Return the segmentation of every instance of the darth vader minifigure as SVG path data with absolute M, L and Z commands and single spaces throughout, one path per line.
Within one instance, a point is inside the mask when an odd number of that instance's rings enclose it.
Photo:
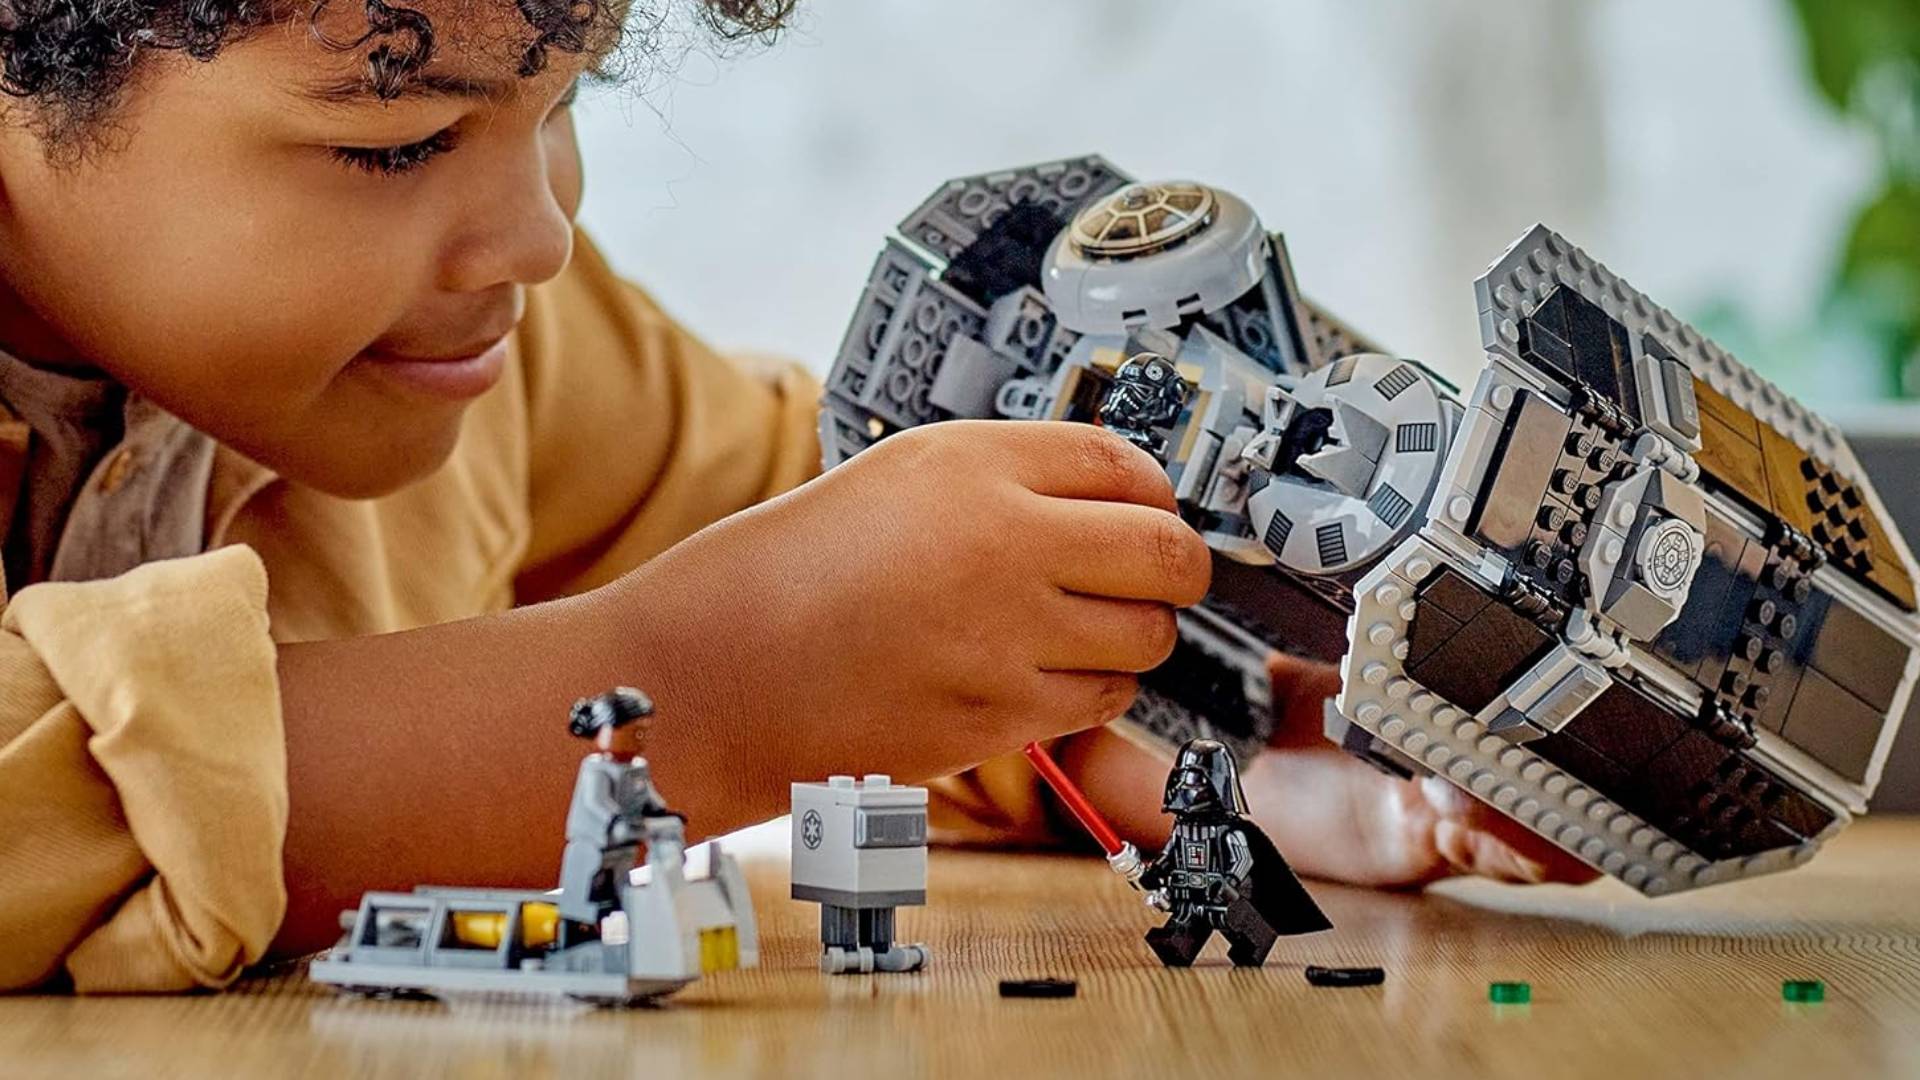
M 1171 913 L 1167 923 L 1147 932 L 1146 941 L 1166 966 L 1190 966 L 1216 930 L 1229 941 L 1229 959 L 1236 966 L 1261 966 L 1278 936 L 1330 930 L 1331 924 L 1263 832 L 1245 817 L 1247 809 L 1233 756 L 1222 743 L 1198 737 L 1182 746 L 1166 785 L 1162 811 L 1176 815 L 1168 845 L 1140 877 L 1141 886 L 1154 891 L 1155 905 Z

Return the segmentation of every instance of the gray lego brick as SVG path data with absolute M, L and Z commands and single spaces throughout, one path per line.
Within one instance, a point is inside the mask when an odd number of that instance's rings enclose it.
M 1090 202 L 1132 180 L 1097 154 L 960 178 L 949 181 L 897 226 L 900 235 L 944 260 L 954 257 L 1015 203 L 1033 200 L 1066 219 Z
M 888 891 L 872 890 L 859 891 L 843 890 L 795 883 L 790 886 L 793 899 L 857 909 L 878 909 L 902 906 L 923 906 L 926 901 L 925 889 Z
M 310 963 L 309 974 L 312 979 L 351 991 L 364 987 L 384 992 L 410 990 L 431 993 L 480 993 L 547 994 L 597 1000 L 638 1000 L 671 994 L 695 980 L 636 980 L 623 975 L 541 970 L 481 970 L 419 967 L 407 965 L 370 963 L 337 959 L 330 952 Z

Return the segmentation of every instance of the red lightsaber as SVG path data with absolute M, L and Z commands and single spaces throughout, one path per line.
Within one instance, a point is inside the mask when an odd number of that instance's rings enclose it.
M 1136 886 L 1144 868 L 1133 845 L 1122 841 L 1111 825 L 1038 742 L 1031 742 L 1024 747 L 1024 753 L 1040 776 L 1106 853 L 1110 866 Z

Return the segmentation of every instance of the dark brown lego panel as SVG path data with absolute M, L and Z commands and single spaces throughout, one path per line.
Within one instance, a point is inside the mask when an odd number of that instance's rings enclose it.
M 1804 673 L 1780 734 L 1788 741 L 1844 777 L 1862 783 L 1882 727 L 1883 714 L 1815 669 Z
M 1638 769 L 1659 752 L 1666 749 L 1690 729 L 1687 721 L 1643 694 L 1622 683 L 1614 683 L 1562 729 L 1561 734 L 1575 738 L 1629 771 Z
M 1561 731 L 1530 742 L 1528 747 L 1706 858 L 1715 860 L 1749 855 L 1796 844 L 1817 834 L 1833 820 L 1832 814 L 1805 797 L 1750 755 L 1716 740 L 1679 713 L 1630 684 L 1616 683 Z
M 1844 603 L 1832 600 L 1826 604 L 1811 644 L 1807 663 L 1885 715 L 1890 709 L 1909 656 L 1908 645 Z
M 1452 633 L 1428 647 L 1427 655 L 1417 663 L 1410 660 L 1405 669 L 1412 678 L 1462 709 L 1478 712 L 1553 646 L 1554 637 L 1504 603 L 1489 603 Z M 1432 628 L 1422 629 L 1422 620 L 1433 620 L 1441 629 L 1459 621 L 1420 599 L 1409 632 L 1410 639 L 1419 639 L 1428 634 L 1438 635 Z

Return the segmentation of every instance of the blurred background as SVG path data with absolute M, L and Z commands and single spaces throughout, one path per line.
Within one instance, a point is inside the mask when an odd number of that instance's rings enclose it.
M 1554 226 L 1772 379 L 1847 426 L 1908 536 L 1920 544 L 1920 407 L 1900 400 L 1920 393 L 1920 0 L 1425 0 L 1051 0 L 888 1 L 804 0 L 794 26 L 776 45 L 720 56 L 697 45 L 628 88 L 587 92 L 577 113 L 588 169 L 583 220 L 616 265 L 717 346 L 786 353 L 824 372 L 885 232 L 948 178 L 1076 154 L 1099 153 L 1138 177 L 1198 179 L 1237 192 L 1287 241 L 1303 291 L 1398 352 L 1419 358 L 1465 385 L 1481 364 L 1471 281 L 1534 221 Z M 1880 800 L 1920 808 L 1920 721 L 1910 725 Z

